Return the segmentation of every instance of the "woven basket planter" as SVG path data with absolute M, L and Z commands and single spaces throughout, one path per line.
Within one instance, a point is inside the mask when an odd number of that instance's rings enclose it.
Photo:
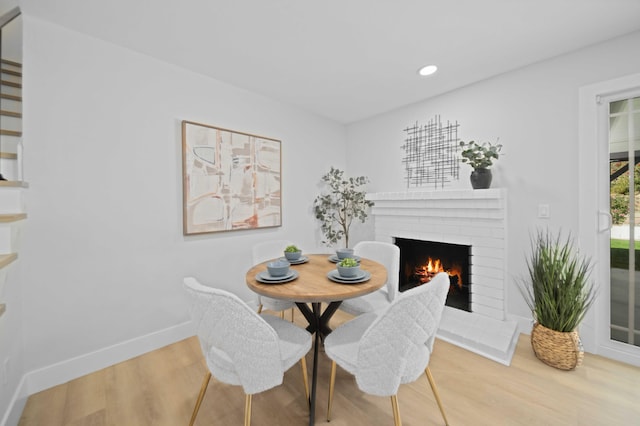
M 566 370 L 572 370 L 581 364 L 584 356 L 583 348 L 577 331 L 567 332 L 561 332 L 549 329 L 535 322 L 531 335 L 531 343 L 536 357 L 546 364 L 559 369 Z

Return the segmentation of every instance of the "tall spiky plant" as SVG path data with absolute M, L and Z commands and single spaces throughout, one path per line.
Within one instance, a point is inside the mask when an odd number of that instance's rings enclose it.
M 529 276 L 525 279 L 520 279 L 519 288 L 526 302 L 533 312 L 535 320 L 540 324 L 550 329 L 563 332 L 569 332 L 575 330 L 582 320 L 595 298 L 595 292 L 593 284 L 590 279 L 591 268 L 591 259 L 581 256 L 574 248 L 569 234 L 566 239 L 562 239 L 560 233 L 555 237 L 548 231 L 538 231 L 536 236 L 531 239 L 531 256 L 527 261 Z

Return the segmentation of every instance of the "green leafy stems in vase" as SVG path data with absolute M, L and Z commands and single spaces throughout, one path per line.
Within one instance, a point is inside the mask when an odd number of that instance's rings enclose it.
M 460 145 L 463 150 L 461 153 L 463 163 L 467 163 L 474 169 L 489 169 L 493 164 L 493 160 L 497 160 L 499 158 L 499 154 L 502 148 L 502 144 L 491 144 L 490 142 L 486 142 L 479 144 L 472 140 L 466 143 L 464 141 L 460 141 Z
M 463 150 L 461 153 L 463 163 L 468 163 L 473 169 L 470 179 L 473 189 L 485 189 L 490 188 L 492 179 L 492 173 L 490 168 L 493 164 L 493 160 L 499 159 L 499 153 L 502 148 L 502 144 L 492 144 L 488 142 L 479 144 L 474 141 L 466 143 L 462 141 L 459 143 Z
M 364 188 L 369 181 L 366 176 L 352 177 L 345 177 L 344 171 L 331 167 L 329 172 L 322 176 L 322 180 L 329 190 L 317 196 L 314 201 L 313 208 L 316 219 L 320 221 L 321 231 L 325 238 L 322 243 L 329 245 L 333 245 L 344 239 L 344 247 L 348 248 L 351 224 L 355 220 L 364 223 L 368 216 L 368 209 L 374 205 L 373 201 L 366 199 L 366 192 Z

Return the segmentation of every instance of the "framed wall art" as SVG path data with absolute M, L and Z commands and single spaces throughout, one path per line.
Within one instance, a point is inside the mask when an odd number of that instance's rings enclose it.
M 454 180 L 459 180 L 459 159 L 457 155 L 459 143 L 458 132 L 459 125 L 457 121 L 453 123 L 447 122 L 446 126 L 442 124 L 440 116 L 438 114 L 425 125 L 416 124 L 405 129 L 407 136 L 402 148 L 405 152 L 405 156 L 402 161 L 405 165 L 405 172 L 407 188 L 431 185 L 442 188 Z
M 281 226 L 281 144 L 279 140 L 188 121 L 182 121 L 183 171 L 183 233 L 186 235 Z

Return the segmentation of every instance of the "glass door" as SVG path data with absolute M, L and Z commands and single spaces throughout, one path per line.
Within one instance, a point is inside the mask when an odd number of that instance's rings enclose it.
M 610 307 L 610 340 L 640 347 L 640 163 L 640 97 L 609 101 L 609 158 L 610 180 L 610 211 L 612 224 L 610 235 Z

